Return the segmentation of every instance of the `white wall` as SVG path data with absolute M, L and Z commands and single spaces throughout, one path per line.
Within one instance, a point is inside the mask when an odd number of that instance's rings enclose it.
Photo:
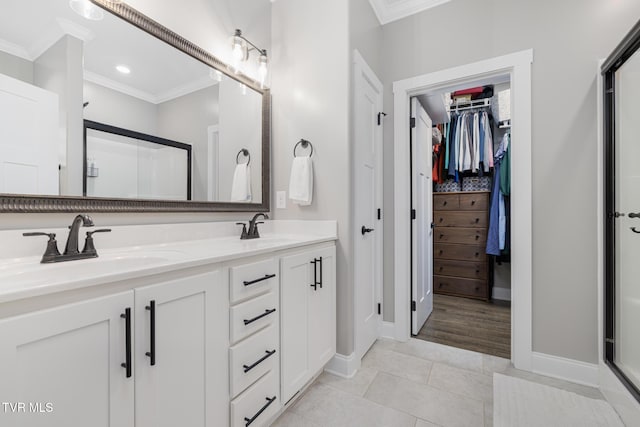
M 349 167 L 350 163 L 349 142 L 349 86 L 348 3 L 342 0 L 315 1 L 311 0 L 278 0 L 272 4 L 272 107 L 272 163 L 272 192 L 287 190 L 287 196 L 293 146 L 302 138 L 311 141 L 314 147 L 314 186 L 313 205 L 302 208 L 287 201 L 287 209 L 273 211 L 276 219 L 334 219 L 338 221 L 337 272 L 337 351 L 348 356 L 353 352 L 353 284 L 351 279 L 350 264 L 352 240 L 350 234 L 350 210 Z M 275 206 L 275 196 L 271 203 Z
M 33 76 L 34 72 L 33 67 L 33 62 L 15 56 L 2 51 L 0 51 L 0 73 L 23 81 L 27 83 L 33 84 Z
M 83 48 L 82 41 L 70 36 L 64 36 L 34 61 L 34 84 L 58 94 L 59 98 L 59 129 L 61 170 L 60 171 L 60 194 L 70 196 L 82 196 L 83 163 L 82 136 L 82 62 Z
M 383 49 L 386 111 L 392 109 L 391 82 L 414 76 L 530 48 L 534 48 L 533 81 L 533 227 L 534 236 L 533 259 L 533 350 L 592 363 L 597 362 L 596 223 L 596 150 L 597 124 L 596 69 L 598 59 L 607 56 L 640 16 L 640 3 L 630 0 L 608 1 L 596 0 L 544 1 L 504 0 L 456 0 L 385 26 Z M 385 132 L 385 227 L 391 227 L 390 215 L 393 204 L 393 123 L 388 117 Z M 386 262 L 385 276 L 389 274 L 389 266 Z

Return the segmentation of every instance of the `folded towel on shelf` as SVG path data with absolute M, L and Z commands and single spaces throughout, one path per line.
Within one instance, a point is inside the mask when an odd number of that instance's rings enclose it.
M 301 157 L 295 157 L 293 160 L 290 178 L 289 189 L 289 197 L 292 201 L 292 202 L 301 206 L 307 206 L 311 204 L 313 192 L 313 166 L 311 157 L 307 156 L 303 156 Z
M 236 165 L 234 173 L 231 194 L 230 202 L 251 202 L 252 198 L 251 185 L 250 166 L 245 163 Z

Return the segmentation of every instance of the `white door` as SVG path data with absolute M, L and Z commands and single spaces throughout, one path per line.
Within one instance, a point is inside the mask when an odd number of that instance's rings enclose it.
M 412 334 L 416 336 L 433 310 L 432 274 L 432 256 L 433 238 L 431 225 L 432 221 L 432 182 L 431 178 L 432 166 L 432 121 L 416 98 L 411 98 L 411 116 L 412 120 L 411 139 L 411 169 L 412 203 L 412 224 L 411 228 L 412 234 Z
M 58 96 L 53 93 L 10 77 L 0 74 L 0 193 L 55 195 L 59 194 Z
M 228 338 L 229 334 L 228 287 L 221 280 L 221 272 L 216 271 L 142 288 L 135 290 L 136 306 L 136 344 L 135 348 L 136 386 L 136 427 L 172 427 L 179 426 L 202 427 L 216 425 L 228 425 Z
M 29 427 L 125 427 L 134 425 L 134 376 L 127 378 L 126 369 L 120 365 L 127 361 L 126 344 L 126 319 L 120 317 L 128 309 L 133 310 L 134 297 L 132 291 L 7 319 L 0 322 L 0 401 L 14 404 L 25 403 L 26 407 L 18 413 L 0 407 L 0 424 L 4 426 Z
M 382 205 L 382 128 L 383 87 L 379 80 L 357 51 L 354 51 L 354 68 L 355 96 L 354 107 L 355 129 L 354 137 L 355 141 L 353 158 L 354 164 L 354 226 L 355 256 L 354 267 L 355 299 L 355 344 L 357 357 L 362 358 L 378 337 L 382 320 L 381 310 L 382 296 L 382 247 L 383 227 L 381 211 Z

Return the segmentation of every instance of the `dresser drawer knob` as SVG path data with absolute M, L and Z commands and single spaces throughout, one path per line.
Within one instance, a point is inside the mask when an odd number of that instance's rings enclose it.
M 444 218 L 440 217 L 439 220 L 439 221 L 441 224 L 444 220 Z
M 446 201 L 445 201 L 443 202 L 443 206 L 445 206 L 449 203 Z
M 479 223 L 479 218 L 476 218 L 475 221 L 476 224 Z
M 476 201 L 474 200 L 472 200 L 471 203 L 472 206 L 475 205 Z
M 440 266 L 439 268 L 439 272 L 440 270 L 442 273 L 443 269 L 443 266 Z
M 475 257 L 479 257 L 479 252 L 476 252 L 475 255 Z
M 440 234 L 439 237 L 441 239 L 445 236 L 442 234 Z
M 439 253 L 441 255 L 445 252 L 442 250 L 440 250 Z
M 478 238 L 481 236 L 476 235 L 475 238 L 476 241 L 480 239 Z

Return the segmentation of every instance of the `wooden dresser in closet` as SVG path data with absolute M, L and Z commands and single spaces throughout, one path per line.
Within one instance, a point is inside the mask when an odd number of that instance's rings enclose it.
M 486 300 L 490 300 L 490 277 L 489 258 L 485 253 L 489 215 L 490 192 L 458 192 L 454 193 L 434 193 L 433 203 L 434 233 L 434 274 L 433 287 L 435 293 L 454 295 Z

